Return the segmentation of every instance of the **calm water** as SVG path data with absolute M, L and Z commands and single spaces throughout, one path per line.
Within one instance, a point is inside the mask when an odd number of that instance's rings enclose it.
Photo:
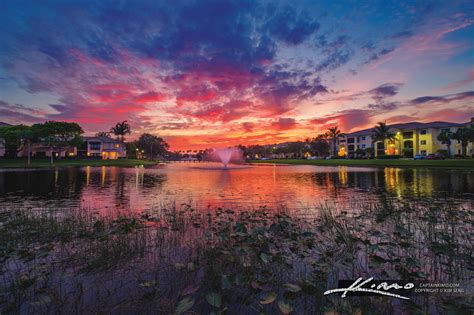
M 386 168 L 297 166 L 251 165 L 225 170 L 215 163 L 176 163 L 147 168 L 92 167 L 74 168 L 76 167 L 41 170 L 0 170 L 0 204 L 5 207 L 14 206 L 41 207 L 86 207 L 98 209 L 113 209 L 117 208 L 135 211 L 143 211 L 150 207 L 172 202 L 181 203 L 189 203 L 201 207 L 227 207 L 252 208 L 265 205 L 269 207 L 283 206 L 292 209 L 306 209 L 327 201 L 347 204 L 359 198 L 375 198 L 387 194 L 399 198 L 448 197 L 458 199 L 471 206 L 474 199 L 474 170 L 410 169 Z

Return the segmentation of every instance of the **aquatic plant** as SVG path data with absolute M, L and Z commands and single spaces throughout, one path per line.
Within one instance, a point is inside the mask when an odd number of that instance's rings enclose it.
M 413 296 L 411 301 L 390 305 L 391 301 L 374 297 L 354 297 L 342 300 L 337 296 L 323 296 L 324 290 L 337 287 L 338 279 L 354 279 L 360 276 L 372 276 L 377 279 L 429 280 L 468 283 L 472 249 L 470 237 L 466 231 L 472 230 L 472 209 L 468 205 L 436 200 L 407 202 L 386 196 L 376 200 L 356 200 L 357 206 L 325 203 L 316 208 L 301 212 L 263 207 L 255 209 L 196 209 L 188 204 L 165 204 L 138 214 L 123 212 L 105 215 L 91 209 L 64 210 L 0 209 L 0 312 L 95 312 L 150 312 L 181 314 L 192 311 L 203 313 L 309 313 L 373 311 L 385 312 L 388 308 L 397 307 L 409 312 L 430 308 L 430 313 L 469 310 L 469 296 Z

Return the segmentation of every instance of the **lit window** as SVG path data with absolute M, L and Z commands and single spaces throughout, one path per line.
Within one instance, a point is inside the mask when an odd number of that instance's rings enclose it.
M 420 145 L 426 145 L 427 143 L 427 141 L 425 140 L 421 140 L 420 143 Z
M 425 135 L 427 132 L 427 130 L 420 130 L 420 134 L 423 135 Z
M 115 144 L 115 148 L 119 148 L 121 146 L 119 144 Z

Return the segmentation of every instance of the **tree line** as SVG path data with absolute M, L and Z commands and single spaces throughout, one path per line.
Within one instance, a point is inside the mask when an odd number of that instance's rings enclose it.
M 17 158 L 20 152 L 27 151 L 28 165 L 30 165 L 31 153 L 32 145 L 39 144 L 48 148 L 51 152 L 51 164 L 53 164 L 54 152 L 58 152 L 58 158 L 61 158 L 61 154 L 70 147 L 80 147 L 84 142 L 83 136 L 84 131 L 80 125 L 74 122 L 69 122 L 47 121 L 48 122 L 35 124 L 31 126 L 23 125 L 14 125 L 0 126 L 0 138 L 3 139 L 7 157 L 13 158 Z M 135 158 L 138 150 L 142 155 L 152 159 L 160 155 L 166 154 L 169 148 L 168 143 L 161 138 L 148 133 L 144 133 L 135 141 L 126 143 L 127 148 Z M 120 141 L 124 142 L 126 134 L 131 134 L 131 128 L 127 121 L 118 122 L 118 123 L 107 132 L 98 132 L 95 137 L 110 137 L 114 134 Z
M 243 151 L 244 155 L 253 158 L 256 156 L 268 156 L 274 154 L 292 154 L 296 157 L 303 157 L 306 152 L 314 156 L 326 156 L 331 155 L 337 158 L 338 154 L 338 148 L 337 143 L 338 137 L 344 135 L 338 127 L 339 126 L 329 127 L 325 133 L 318 134 L 315 138 L 308 138 L 304 141 L 292 142 L 285 146 L 281 146 L 275 145 L 271 146 L 255 145 L 245 146 L 241 145 L 237 146 Z M 461 145 L 461 156 L 466 156 L 468 144 L 474 141 L 474 125 L 458 128 L 456 132 L 444 131 L 437 136 L 437 140 L 447 145 L 447 156 L 450 157 L 451 146 L 454 140 L 458 141 Z M 383 145 L 386 141 L 396 141 L 396 135 L 385 122 L 378 122 L 371 135 L 371 140 L 372 146 L 364 149 L 358 148 L 353 152 L 358 156 L 366 156 L 373 157 L 375 152 L 374 144 L 380 141 Z M 379 154 L 384 154 L 385 146 Z

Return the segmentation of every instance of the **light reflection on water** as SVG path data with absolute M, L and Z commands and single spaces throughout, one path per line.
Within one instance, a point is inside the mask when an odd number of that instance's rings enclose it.
M 118 208 L 139 211 L 164 203 L 190 203 L 199 207 L 228 207 L 253 208 L 265 205 L 271 207 L 282 206 L 292 209 L 301 209 L 310 208 L 324 202 L 351 203 L 354 199 L 369 198 L 377 198 L 384 193 L 401 199 L 427 197 L 454 197 L 472 205 L 474 186 L 474 170 L 466 170 L 378 168 L 357 167 L 281 166 L 270 165 L 239 167 L 224 170 L 216 163 L 176 163 L 147 168 L 96 167 L 44 169 L 31 171 L 0 170 L 0 203 L 4 206 L 57 207 L 63 208 L 74 207 L 89 207 L 99 209 L 109 209 Z

